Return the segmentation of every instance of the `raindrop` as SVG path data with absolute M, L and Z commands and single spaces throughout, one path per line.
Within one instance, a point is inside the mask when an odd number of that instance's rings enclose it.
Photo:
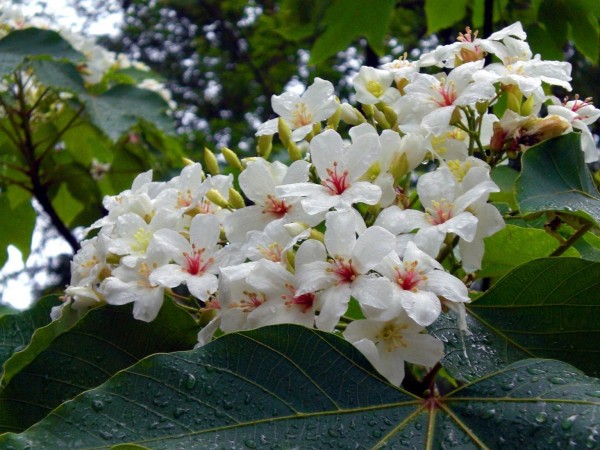
M 256 441 L 254 441 L 251 439 L 247 439 L 244 441 L 244 445 L 249 448 L 256 448 Z
M 597 391 L 587 392 L 588 395 L 594 397 L 600 398 L 600 390 Z
M 564 419 L 561 424 L 561 428 L 566 431 L 570 429 L 577 418 L 577 415 L 573 415 L 569 417 Z
M 178 419 L 179 418 L 187 412 L 190 410 L 188 409 L 181 408 L 177 407 L 173 412 L 173 414 L 174 418 Z
M 548 379 L 552 384 L 562 385 L 567 383 L 567 382 L 564 378 L 558 377 L 552 377 Z
M 545 373 L 545 371 L 534 367 L 528 367 L 527 370 L 531 375 L 540 375 Z
M 418 422 L 417 422 L 414 424 L 415 428 L 415 429 L 420 430 L 422 429 L 422 423 Z
M 246 392 L 244 400 L 244 405 L 246 405 L 250 404 L 251 400 L 251 396 L 248 392 L 247 394 Z
M 544 412 L 539 412 L 535 417 L 535 421 L 539 423 L 543 423 L 547 421 L 548 417 L 548 414 Z
M 103 439 L 108 440 L 112 439 L 112 437 L 113 437 L 111 433 L 104 431 L 100 431 L 100 435 Z
M 193 375 L 189 373 L 187 375 L 187 379 L 185 383 L 185 387 L 190 390 L 194 388 L 196 384 L 197 381 L 194 375 Z
M 481 415 L 481 418 L 485 419 L 489 419 L 495 416 L 496 412 L 495 409 L 485 410 Z
M 231 410 L 233 408 L 234 404 L 232 401 L 223 400 L 223 408 L 226 410 Z
M 94 400 L 92 403 L 92 407 L 95 411 L 99 412 L 100 411 L 104 408 L 104 405 L 102 401 L 100 400 Z
M 553 404 L 552 407 L 553 410 L 556 411 L 560 411 L 562 410 L 562 406 L 559 404 Z
M 205 369 L 207 373 L 211 373 L 215 371 L 214 367 L 210 366 L 211 365 L 207 365 L 206 364 Z
M 382 436 L 382 432 L 379 430 L 375 430 L 372 432 L 372 436 L 375 438 L 380 438 Z

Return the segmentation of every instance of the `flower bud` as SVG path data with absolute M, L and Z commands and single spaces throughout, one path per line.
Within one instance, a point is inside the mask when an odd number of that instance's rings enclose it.
M 396 112 L 388 105 L 383 105 L 383 107 L 382 111 L 387 121 L 390 125 L 392 127 L 393 127 L 397 124 L 397 120 L 398 118 Z
M 309 238 L 317 240 L 323 243 L 324 243 L 324 234 L 316 229 L 314 228 L 313 227 L 310 231 L 310 233 Z
M 212 202 L 213 203 L 222 208 L 228 208 L 229 206 L 229 202 L 220 194 L 218 190 L 212 188 L 205 194 L 206 198 Z
M 346 123 L 350 125 L 358 125 L 366 122 L 365 118 L 360 112 L 360 111 L 355 108 L 347 103 L 343 103 L 340 108 L 341 112 L 341 119 Z
M 298 146 L 294 143 L 290 141 L 288 146 L 287 147 L 288 153 L 292 161 L 300 160 L 303 158 L 302 153 L 302 152 Z
M 257 148 L 257 154 L 267 160 L 272 150 L 272 145 L 273 135 L 262 135 L 258 137 Z
M 216 156 L 209 149 L 205 147 L 204 150 L 204 165 L 208 171 L 212 175 L 217 175 L 220 173 L 219 166 Z
M 338 127 L 341 117 L 342 119 L 343 112 L 343 108 L 340 106 L 332 116 L 327 119 L 327 127 L 331 129 L 336 130 Z
M 284 146 L 289 149 L 290 143 L 294 144 L 293 143 L 291 130 L 283 118 L 279 117 L 278 122 L 278 131 L 279 137 Z
M 233 188 L 229 188 L 229 206 L 233 208 L 234 209 L 240 209 L 246 207 L 245 202 L 243 197 L 238 191 Z
M 293 237 L 297 236 L 303 232 L 308 228 L 308 225 L 304 223 L 300 222 L 290 222 L 292 223 L 285 224 L 284 227 L 291 237 Z
M 245 169 L 243 165 L 236 154 L 230 149 L 226 147 L 222 147 L 221 151 L 227 163 L 233 168 L 235 168 L 241 171 Z
M 521 115 L 526 116 L 532 114 L 535 103 L 534 97 L 535 96 L 531 95 L 521 104 Z
M 409 171 L 409 164 L 407 154 L 405 153 L 394 155 L 393 159 L 390 165 L 389 170 L 394 180 L 394 185 L 398 185 L 400 181 Z
M 187 166 L 195 164 L 195 162 L 185 157 L 182 157 L 182 160 L 185 166 Z

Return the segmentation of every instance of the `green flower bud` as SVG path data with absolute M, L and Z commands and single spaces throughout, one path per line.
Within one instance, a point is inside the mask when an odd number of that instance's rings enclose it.
M 235 209 L 240 209 L 246 207 L 245 202 L 243 197 L 238 191 L 233 188 L 229 188 L 229 206 L 230 206 Z
M 209 149 L 205 147 L 204 150 L 204 165 L 207 171 L 212 175 L 216 175 L 220 173 L 219 165 L 216 156 Z
M 243 165 L 236 154 L 232 150 L 225 147 L 224 146 L 221 150 L 221 151 L 227 163 L 233 168 L 235 168 L 241 171 L 245 168 Z
M 272 146 L 273 136 L 271 135 L 263 135 L 258 137 L 257 148 L 257 154 L 265 159 L 268 159 L 272 150 Z

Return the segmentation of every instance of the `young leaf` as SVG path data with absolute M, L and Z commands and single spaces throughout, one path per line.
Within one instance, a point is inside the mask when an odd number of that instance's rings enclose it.
M 130 305 L 122 307 L 108 307 L 92 310 L 73 326 L 53 333 L 48 330 L 55 322 L 37 331 L 28 347 L 8 360 L 5 366 L 4 387 L 0 394 L 0 431 L 23 430 L 40 419 L 57 406 L 84 391 L 99 385 L 121 370 L 135 363 L 142 358 L 154 353 L 189 349 L 195 344 L 198 329 L 192 317 L 168 300 L 164 304 L 156 320 L 150 324 L 133 319 Z
M 203 449 L 225 445 L 232 448 L 346 448 L 355 447 L 378 448 L 382 446 L 420 448 L 530 448 L 539 447 L 540 439 L 554 448 L 595 444 L 594 426 L 600 403 L 600 381 L 586 376 L 561 361 L 526 360 L 468 384 L 444 397 L 419 399 L 383 381 L 360 353 L 345 341 L 334 335 L 293 325 L 279 325 L 225 336 L 206 346 L 192 351 L 152 356 L 119 373 L 102 386 L 84 393 L 53 411 L 43 420 L 19 435 L 7 434 L 0 436 L 1 446 L 53 447 L 73 449 L 128 444 L 159 448 Z
M 545 141 L 529 149 L 523 154 L 522 163 L 522 173 L 517 182 L 517 201 L 523 214 L 544 211 L 560 211 L 583 217 L 600 225 L 600 194 L 595 186 L 590 173 L 584 161 L 579 135 L 574 132 L 564 136 Z
M 4 265 L 8 258 L 7 246 L 12 244 L 20 250 L 25 261 L 30 252 L 32 234 L 35 224 L 36 214 L 30 202 L 23 202 L 12 208 L 9 197 L 4 192 L 0 192 L 0 231 L 0 268 Z

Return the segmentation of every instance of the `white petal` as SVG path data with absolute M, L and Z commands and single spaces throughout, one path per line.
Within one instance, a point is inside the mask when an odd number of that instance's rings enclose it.
M 342 284 L 340 285 L 334 286 L 321 293 L 321 297 L 323 302 L 322 307 L 315 321 L 317 328 L 327 331 L 332 331 L 342 315 L 344 314 L 347 309 L 348 303 L 350 299 L 350 285 L 346 284 Z
M 388 253 L 393 252 L 395 245 L 395 238 L 393 234 L 386 230 L 378 226 L 374 226 L 369 228 L 358 238 L 352 254 L 354 263 L 357 269 L 361 273 L 366 273 L 378 264 Z
M 332 257 L 341 256 L 347 258 L 351 256 L 356 242 L 355 223 L 355 217 L 350 211 L 336 211 L 334 212 L 329 212 L 326 217 L 326 229 L 324 238 L 326 247 L 328 252 Z
M 436 321 L 441 312 L 441 304 L 436 295 L 431 292 L 423 291 L 416 292 L 406 291 L 401 291 L 400 295 L 402 306 L 410 318 L 414 320 L 418 324 L 422 326 L 427 326 Z

